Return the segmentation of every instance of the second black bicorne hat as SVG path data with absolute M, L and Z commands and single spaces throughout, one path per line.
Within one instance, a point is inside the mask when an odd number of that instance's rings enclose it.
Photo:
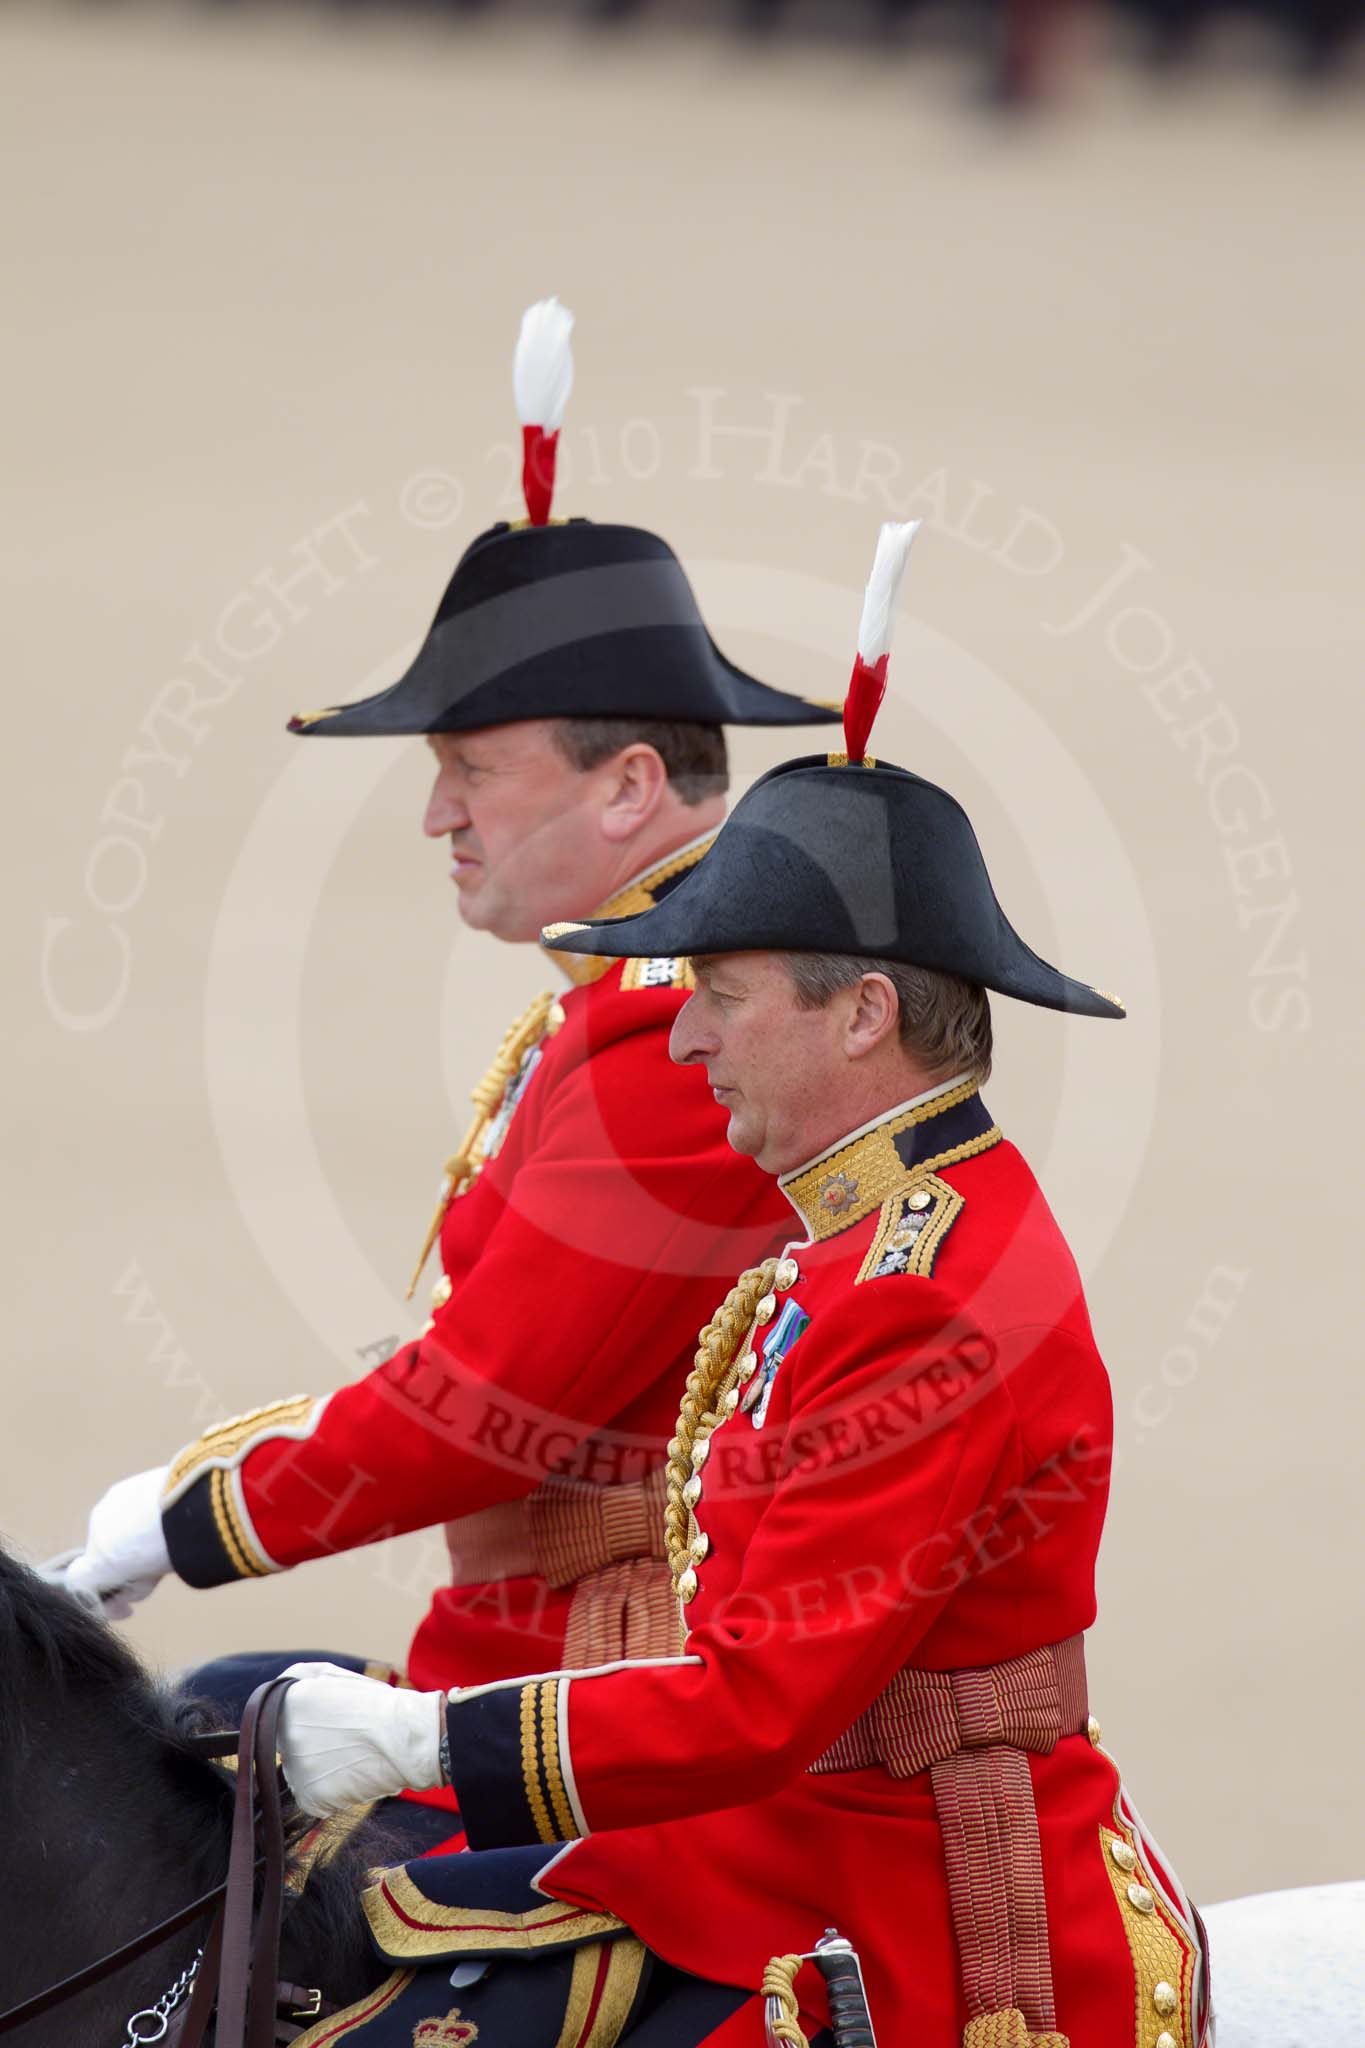
M 729 661 L 711 639 L 682 566 L 662 538 L 635 527 L 550 518 L 559 428 L 572 381 L 571 315 L 553 299 L 528 309 L 514 359 L 514 385 L 523 433 L 523 484 L 529 520 L 495 525 L 471 542 L 456 567 L 422 646 L 409 669 L 391 686 L 363 700 L 293 718 L 292 731 L 333 735 L 439 734 L 541 718 L 593 717 L 777 726 L 835 722 L 838 710 L 764 684 Z
M 996 898 L 974 830 L 963 808 L 948 792 L 899 767 L 878 763 L 834 765 L 819 755 L 787 762 L 762 777 L 740 801 L 709 851 L 657 906 L 636 916 L 548 928 L 544 939 L 557 951 L 612 957 L 696 956 L 751 951 L 818 952 L 897 960 L 957 976 L 1031 1003 L 1095 1017 L 1122 1017 L 1117 1000 L 1047 964 L 1017 935 Z
M 895 960 L 959 977 L 1023 1001 L 1077 1014 L 1114 1018 L 1126 1014 L 1117 998 L 1059 971 L 1033 951 L 1015 931 L 996 897 L 975 832 L 961 804 L 945 790 L 906 770 L 867 758 L 863 750 L 885 682 L 892 607 L 914 527 L 884 527 L 846 707 L 847 756 L 811 756 L 787 762 L 764 775 L 742 798 L 703 859 L 657 905 L 635 916 L 548 927 L 543 940 L 557 951 L 613 957 L 703 956 L 750 951 L 816 952 Z

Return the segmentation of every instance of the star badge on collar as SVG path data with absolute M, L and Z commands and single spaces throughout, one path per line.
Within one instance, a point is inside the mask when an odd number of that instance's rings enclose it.
M 840 1171 L 832 1173 L 819 1183 L 816 1192 L 817 1199 L 825 1210 L 834 1216 L 840 1214 L 855 1201 L 858 1193 L 858 1181 L 846 1173 Z

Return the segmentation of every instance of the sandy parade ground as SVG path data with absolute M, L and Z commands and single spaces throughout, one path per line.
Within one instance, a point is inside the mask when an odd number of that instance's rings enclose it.
M 546 963 L 460 930 L 441 852 L 418 834 L 428 758 L 419 742 L 298 743 L 284 719 L 390 680 L 418 640 L 459 548 L 495 516 L 516 516 L 508 358 L 522 306 L 555 291 L 576 311 L 578 380 L 565 433 L 563 509 L 655 527 L 676 544 L 725 649 L 769 679 L 827 698 L 842 691 L 877 520 L 922 515 L 877 751 L 955 788 L 975 819 L 1008 911 L 1041 951 L 1129 1003 L 1116 1029 L 1000 1003 L 992 1110 L 1033 1161 L 1078 1252 L 1115 1391 L 1119 1454 L 1090 1660 L 1095 1711 L 1150 1821 L 1199 1899 L 1359 1876 L 1359 1774 L 1342 1775 L 1338 1704 L 1359 1680 L 1359 951 L 1361 281 L 1359 107 L 1347 94 L 1311 105 L 1253 66 L 1166 92 L 1127 66 L 1103 66 L 1048 120 L 997 123 L 975 105 L 952 58 L 880 61 L 851 40 L 796 37 L 749 49 L 657 19 L 613 41 L 511 9 L 470 22 L 401 11 L 12 4 L 0 16 L 6 101 L 4 578 L 9 1094 L 4 1164 L 10 1258 L 0 1528 L 34 1558 L 76 1542 L 99 1491 L 241 1407 L 354 1376 L 424 1320 L 402 1290 L 472 1083 Z M 223 1648 L 323 1644 L 399 1658 L 444 1560 L 435 1532 L 209 1595 L 167 1584 L 130 1624 L 139 1646 L 169 1668 Z M 741 782 L 805 742 L 748 732 L 733 749 Z M 507 1303 L 552 1344 L 553 1302 Z

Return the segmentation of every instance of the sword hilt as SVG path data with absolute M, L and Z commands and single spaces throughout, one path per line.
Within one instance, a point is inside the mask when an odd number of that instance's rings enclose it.
M 825 1980 L 836 2048 L 877 2048 L 868 2006 L 859 1957 L 851 1944 L 833 1929 L 829 1929 L 815 1946 L 812 1957 Z

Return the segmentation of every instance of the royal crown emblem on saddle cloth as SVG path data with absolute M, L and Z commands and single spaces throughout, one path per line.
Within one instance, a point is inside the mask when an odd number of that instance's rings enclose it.
M 413 2031 L 413 2048 L 467 2048 L 478 2039 L 479 2026 L 463 2019 L 458 2008 L 453 2009 L 443 2017 L 432 2017 L 418 2021 Z

